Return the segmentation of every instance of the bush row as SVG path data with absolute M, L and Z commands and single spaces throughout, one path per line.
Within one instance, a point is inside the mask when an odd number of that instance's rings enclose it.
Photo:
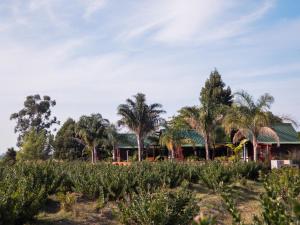
M 225 165 L 219 162 L 210 162 L 203 164 L 195 163 L 191 164 L 171 162 L 151 163 L 146 162 L 133 164 L 130 166 L 118 166 L 107 163 L 101 163 L 94 165 L 82 162 L 63 163 L 57 162 L 34 162 L 28 163 L 17 164 L 13 166 L 0 166 L 0 223 L 5 224 L 21 224 L 32 219 L 37 214 L 39 210 L 45 203 L 49 195 L 59 192 L 78 192 L 91 199 L 104 199 L 104 201 L 117 200 L 124 199 L 142 192 L 151 194 L 162 188 L 171 189 L 179 186 L 183 183 L 195 183 L 200 181 L 213 190 L 217 190 L 221 183 L 229 183 L 240 178 L 257 179 L 260 171 L 264 169 L 262 165 L 254 163 L 236 163 Z

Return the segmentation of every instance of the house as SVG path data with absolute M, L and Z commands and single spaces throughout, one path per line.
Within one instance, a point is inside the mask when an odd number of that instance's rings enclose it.
M 131 157 L 132 158 L 137 157 L 137 152 L 138 148 L 136 135 L 132 133 L 123 133 L 118 135 L 120 136 L 118 137 L 119 141 L 117 145 L 115 147 L 113 153 L 113 161 L 129 161 Z M 155 157 L 160 154 L 160 147 L 158 144 L 158 137 L 154 136 L 152 137 L 146 138 L 144 142 L 144 150 L 143 155 L 148 158 L 152 158 L 153 161 Z
M 274 159 L 283 159 L 300 160 L 300 140 L 298 134 L 294 128 L 291 123 L 283 123 L 277 124 L 272 126 L 272 128 L 277 134 L 279 138 L 280 142 L 280 146 L 278 146 L 275 140 L 269 137 L 263 136 L 258 136 L 258 159 L 261 161 L 268 161 Z
M 258 145 L 257 152 L 259 161 L 269 161 L 273 159 L 287 159 L 300 160 L 300 140 L 298 134 L 291 123 L 280 123 L 272 126 L 272 129 L 279 135 L 280 145 L 278 148 L 276 140 L 266 136 L 258 136 Z M 180 132 L 180 136 L 184 139 L 191 140 L 174 149 L 173 157 L 178 160 L 183 160 L 190 157 L 205 158 L 205 143 L 203 137 L 193 130 L 185 130 Z M 125 134 L 120 134 L 120 140 L 113 153 L 113 157 L 114 161 L 126 161 L 133 157 L 137 154 L 137 142 L 135 134 L 127 133 Z M 168 158 L 172 157 L 172 152 L 169 152 L 166 148 L 159 146 L 159 133 L 154 137 L 146 138 L 144 145 L 144 157 L 153 160 L 159 155 Z M 246 160 L 253 160 L 253 146 L 251 142 L 248 142 L 245 146 L 242 156 Z M 221 143 L 216 146 L 216 153 L 209 152 L 212 154 L 217 154 L 214 156 L 224 156 L 228 155 L 226 143 Z
M 174 150 L 174 159 L 182 160 L 187 157 L 192 156 L 196 156 L 205 158 L 204 139 L 198 134 L 192 130 L 187 131 L 182 131 L 180 135 L 181 135 L 183 139 L 187 139 L 192 140 L 188 143 L 186 143 Z M 126 161 L 133 157 L 137 154 L 138 147 L 137 144 L 136 135 L 131 133 L 126 133 L 122 134 L 119 134 L 119 142 L 115 149 L 113 153 L 113 161 Z M 165 158 L 171 157 L 171 153 L 166 148 L 159 146 L 159 138 L 160 132 L 156 136 L 152 137 L 148 137 L 144 142 L 144 151 L 143 155 L 150 160 L 154 160 L 157 156 L 161 156 Z

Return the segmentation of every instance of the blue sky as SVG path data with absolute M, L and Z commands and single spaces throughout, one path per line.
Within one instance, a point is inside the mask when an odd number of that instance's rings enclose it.
M 4 152 L 7 147 L 14 146 L 16 138 L 13 132 L 14 122 L 9 121 L 10 114 L 21 109 L 25 96 L 36 93 L 47 94 L 58 101 L 53 113 L 62 121 L 69 117 L 77 119 L 80 115 L 98 112 L 113 122 L 117 120 L 116 107 L 127 98 L 138 92 L 146 93 L 149 101 L 162 103 L 167 111 L 166 117 L 171 116 L 182 106 L 198 104 L 199 92 L 212 69 L 217 68 L 222 75 L 223 79 L 234 91 L 244 89 L 257 97 L 267 91 L 276 98 L 272 110 L 277 114 L 290 116 L 300 122 L 300 1 L 288 0 L 141 0 L 120 1 L 112 0 L 0 0 L 0 105 L 0 152 Z

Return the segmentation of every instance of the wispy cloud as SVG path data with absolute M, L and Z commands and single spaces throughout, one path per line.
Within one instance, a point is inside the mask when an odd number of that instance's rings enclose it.
M 300 60 L 299 50 L 300 26 L 299 18 L 275 18 L 271 21 L 265 21 L 267 14 L 277 7 L 275 0 L 247 0 L 243 1 L 233 0 L 134 0 L 130 1 L 106 0 L 74 0 L 71 5 L 70 0 L 0 0 L 0 89 L 0 104 L 5 106 L 0 112 L 0 136 L 6 141 L 0 144 L 0 150 L 15 143 L 12 124 L 8 119 L 10 114 L 20 108 L 25 96 L 33 93 L 48 94 L 57 100 L 58 104 L 53 112 L 62 120 L 70 116 L 76 118 L 83 114 L 99 112 L 114 122 L 117 118 L 115 112 L 118 104 L 137 92 L 145 92 L 150 101 L 161 102 L 168 112 L 167 116 L 174 114 L 181 106 L 197 104 L 200 89 L 212 69 L 217 66 L 225 81 L 234 90 L 244 88 L 256 96 L 266 91 L 276 96 L 274 108 L 279 114 L 288 114 L 300 110 L 295 93 L 298 91 L 300 69 L 298 61 Z M 257 26 L 263 20 L 264 25 Z
M 256 3 L 254 7 L 249 7 L 243 2 L 233 0 L 229 1 L 211 0 L 212 1 L 198 0 L 164 0 L 160 1 L 142 2 L 139 6 L 139 12 L 129 16 L 124 29 L 120 36 L 120 39 L 129 39 L 142 37 L 146 34 L 150 39 L 169 44 L 188 42 L 194 43 L 218 40 L 235 36 L 249 29 L 250 25 L 260 19 L 274 6 L 274 0 L 266 0 Z

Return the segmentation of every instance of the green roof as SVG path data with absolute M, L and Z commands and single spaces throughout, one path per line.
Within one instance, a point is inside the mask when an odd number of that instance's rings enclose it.
M 204 139 L 196 132 L 192 130 L 182 130 L 184 131 L 180 131 L 180 136 L 184 139 L 190 139 L 192 143 L 190 144 L 185 144 L 181 146 L 185 147 L 194 147 L 192 146 L 199 147 L 203 147 L 204 145 Z M 137 148 L 137 144 L 136 135 L 132 133 L 121 133 L 123 134 L 119 134 L 119 140 L 118 147 L 122 149 L 130 149 Z M 158 144 L 150 137 L 145 139 L 145 147 Z
M 279 137 L 280 141 L 280 144 L 300 144 L 300 140 L 299 139 L 298 134 L 292 125 L 293 124 L 287 123 L 283 123 L 281 124 L 277 124 L 272 126 L 272 129 L 276 132 Z M 259 143 L 272 144 L 276 144 L 276 141 L 272 138 L 265 136 L 260 136 L 258 137 L 258 141 Z
M 118 146 L 119 148 L 128 149 L 137 148 L 137 139 L 135 134 L 131 133 L 123 133 L 118 135 L 119 137 L 118 136 L 119 141 Z M 146 147 L 150 145 L 155 145 L 156 143 L 150 138 L 146 138 L 144 142 L 145 147 Z
M 204 138 L 197 133 L 196 131 L 192 130 L 183 130 L 185 131 L 181 131 L 180 136 L 182 135 L 182 138 L 185 139 L 189 139 L 194 143 L 188 144 L 184 144 L 181 146 L 186 147 L 203 147 L 205 144 Z

